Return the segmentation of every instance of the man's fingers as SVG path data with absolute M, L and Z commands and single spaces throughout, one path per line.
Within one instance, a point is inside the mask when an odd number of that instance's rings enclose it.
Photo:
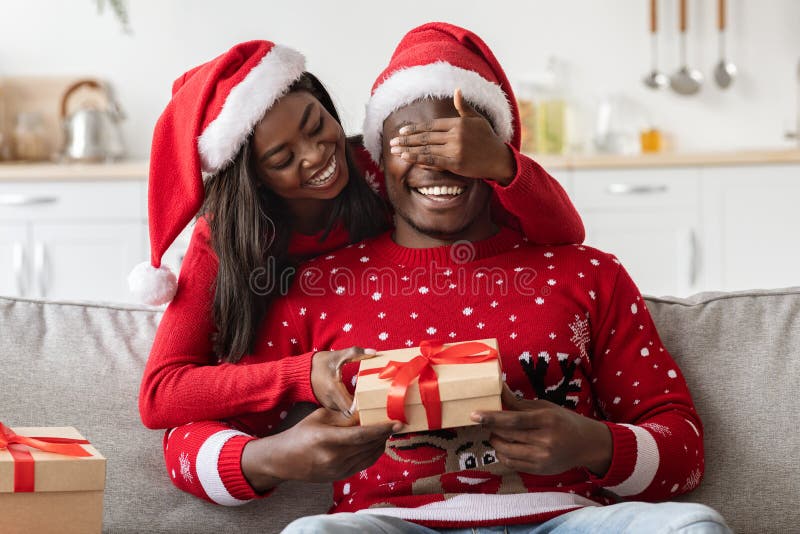
M 355 426 L 346 428 L 336 429 L 336 436 L 333 441 L 338 445 L 343 446 L 367 446 L 376 442 L 385 442 L 392 433 L 394 433 L 395 422 L 389 422 L 385 423 L 375 424 L 360 426 Z
M 528 461 L 524 459 L 508 457 L 496 450 L 496 456 L 499 461 L 509 468 L 515 471 L 538 475 L 542 475 L 559 474 L 557 473 L 544 470 L 540 464 Z
M 546 408 L 552 408 L 555 404 L 548 401 L 540 399 L 525 399 L 518 396 L 512 392 L 508 385 L 504 382 L 501 397 L 503 404 L 507 409 L 519 411 L 529 411 L 538 410 Z
M 494 448 L 495 452 L 509 459 L 528 461 L 535 460 L 534 456 L 539 452 L 539 448 L 534 445 L 527 443 L 517 443 L 508 441 L 494 435 L 489 441 Z
M 456 88 L 454 92 L 454 105 L 459 114 L 460 117 L 471 117 L 480 116 L 478 112 L 463 98 L 462 92 L 460 88 Z
M 494 428 L 491 433 L 509 442 L 533 443 L 531 430 L 526 430 L 502 428 Z
M 541 427 L 538 411 L 491 411 L 487 412 L 481 411 L 474 413 L 472 419 L 487 428 L 493 431 L 497 428 L 514 429 L 532 429 Z
M 350 476 L 375 464 L 384 453 L 385 449 L 385 443 L 379 444 L 369 449 L 359 451 L 347 459 L 346 462 L 347 467 L 346 469 L 347 473 L 345 477 Z
M 316 415 L 321 424 L 333 427 L 352 427 L 358 425 L 358 417 L 349 417 L 340 411 L 330 409 L 322 407 L 313 413 L 312 415 Z

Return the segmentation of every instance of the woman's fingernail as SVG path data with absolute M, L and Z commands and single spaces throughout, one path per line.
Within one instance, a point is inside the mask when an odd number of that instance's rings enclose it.
M 480 414 L 476 413 L 472 413 L 471 416 L 470 416 L 473 421 L 477 423 L 483 423 L 484 421 L 484 419 Z
M 407 134 L 411 132 L 411 128 L 408 126 L 404 126 L 400 128 L 398 132 L 399 134 L 403 135 Z
M 377 354 L 377 352 L 376 350 L 371 348 L 364 349 L 363 353 L 369 355 L 373 355 Z
M 393 154 L 399 154 L 402 152 L 402 148 L 398 146 L 393 146 L 390 148 L 390 152 Z
M 390 146 L 396 146 L 400 145 L 400 141 L 399 137 L 395 137 L 390 140 Z

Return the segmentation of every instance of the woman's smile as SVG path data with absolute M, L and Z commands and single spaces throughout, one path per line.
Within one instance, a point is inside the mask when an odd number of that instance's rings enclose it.
M 324 168 L 314 174 L 313 177 L 304 183 L 302 187 L 318 189 L 326 189 L 331 186 L 334 185 L 339 175 L 339 166 L 337 165 L 336 152 L 334 151 L 328 161 Z

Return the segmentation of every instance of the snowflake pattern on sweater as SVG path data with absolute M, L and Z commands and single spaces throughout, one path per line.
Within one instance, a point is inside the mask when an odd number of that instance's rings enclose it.
M 315 400 L 312 394 L 297 377 L 307 375 L 310 367 L 310 353 L 303 358 L 273 360 L 246 367 L 219 363 L 213 355 L 211 338 L 215 331 L 212 311 L 215 279 L 218 271 L 218 260 L 211 244 L 208 224 L 201 217 L 195 225 L 190 244 L 180 270 L 178 290 L 162 317 L 144 373 L 140 390 L 139 409 L 144 424 L 150 428 L 165 428 L 196 421 L 227 418 L 246 413 L 272 410 L 287 397 L 292 401 Z M 534 243 L 577 243 L 583 241 L 584 229 L 580 217 L 560 184 L 537 163 L 509 145 L 516 162 L 517 173 L 508 187 L 493 183 L 492 210 L 498 223 L 519 229 Z M 336 256 L 331 252 L 351 242 L 343 225 L 337 225 L 323 242 L 316 236 L 291 235 L 290 253 L 299 258 L 318 256 L 332 261 Z M 381 195 L 385 196 L 384 177 L 362 145 L 351 141 L 350 147 L 360 170 L 373 176 Z M 325 311 L 317 316 L 325 321 Z
M 405 249 L 394 244 L 388 234 L 311 261 L 299 275 L 295 288 L 271 310 L 265 322 L 259 356 L 244 364 L 316 349 L 341 349 L 354 345 L 384 350 L 435 338 L 457 341 L 497 337 L 505 379 L 511 389 L 526 398 L 541 398 L 605 422 L 612 433 L 614 453 L 609 471 L 601 478 L 580 467 L 552 477 L 510 472 L 499 464 L 478 427 L 401 435 L 389 440 L 385 455 L 373 466 L 334 485 L 334 511 L 376 510 L 432 526 L 450 526 L 540 521 L 577 507 L 611 503 L 610 495 L 648 501 L 664 500 L 696 486 L 703 474 L 702 428 L 681 373 L 661 342 L 641 296 L 615 257 L 587 246 L 540 247 L 528 245 L 519 234 L 504 228 L 497 236 L 472 245 L 472 255 L 465 261 L 448 247 L 436 249 Z M 256 436 L 269 433 L 276 414 L 275 410 L 231 421 Z M 231 470 L 222 479 L 226 488 L 241 487 L 242 475 Z M 345 383 L 351 384 L 357 367 L 349 364 L 343 370 Z

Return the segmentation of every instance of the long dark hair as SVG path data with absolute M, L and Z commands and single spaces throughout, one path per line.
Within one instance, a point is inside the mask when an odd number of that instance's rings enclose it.
M 209 222 L 212 247 L 217 255 L 219 264 L 214 290 L 213 313 L 216 331 L 212 337 L 214 353 L 223 361 L 236 362 L 245 354 L 253 352 L 257 330 L 272 300 L 278 296 L 285 284 L 277 283 L 293 273 L 296 259 L 289 257 L 288 250 L 291 231 L 291 217 L 284 201 L 261 182 L 253 166 L 251 139 L 247 139 L 230 165 L 218 173 L 206 179 L 204 206 L 200 213 Z M 380 233 L 388 227 L 387 209 L 384 203 L 369 187 L 356 165 L 348 142 L 345 150 L 349 179 L 343 191 L 332 200 L 332 207 L 322 238 L 340 221 L 349 234 L 350 242 L 356 242 Z M 316 98 L 341 126 L 340 120 L 329 93 L 315 76 L 306 72 L 290 87 L 289 91 L 306 91 Z M 258 289 L 253 284 L 254 274 L 258 274 Z

